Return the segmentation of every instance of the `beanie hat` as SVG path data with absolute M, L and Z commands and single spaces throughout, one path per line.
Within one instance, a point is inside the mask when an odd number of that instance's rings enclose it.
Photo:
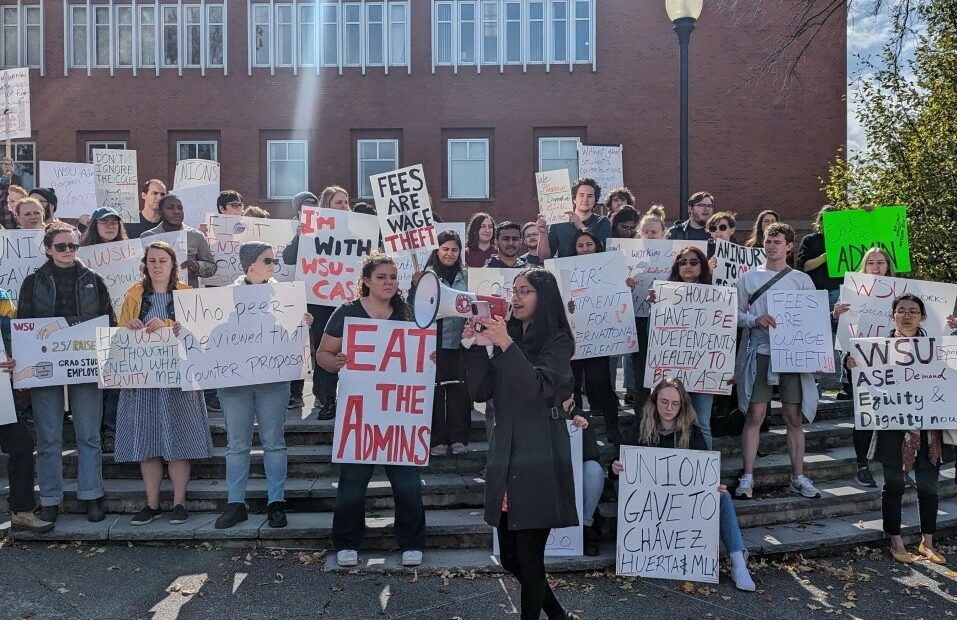
M 44 198 L 48 202 L 50 203 L 51 207 L 55 210 L 57 203 L 57 197 L 54 188 L 33 188 L 29 193 L 29 195 L 37 194 Z
M 294 213 L 298 216 L 299 213 L 302 207 L 303 202 L 310 198 L 318 204 L 319 200 L 314 193 L 307 191 L 302 191 L 295 195 L 292 200 L 292 205 Z
M 239 257 L 241 266 L 244 272 L 248 271 L 249 267 L 258 259 L 261 254 L 273 248 L 270 244 L 260 241 L 251 241 L 241 244 L 239 251 Z

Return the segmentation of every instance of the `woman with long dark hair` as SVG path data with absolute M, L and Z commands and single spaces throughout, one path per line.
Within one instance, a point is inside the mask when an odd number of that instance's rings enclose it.
M 555 277 L 540 267 L 522 270 L 513 282 L 511 318 L 478 318 L 484 334 L 494 345 L 490 355 L 485 346 L 472 346 L 475 337 L 474 322 L 469 321 L 462 334 L 466 352 L 466 377 L 472 400 L 495 402 L 495 424 L 490 438 L 485 490 L 485 522 L 498 528 L 502 566 L 521 582 L 521 620 L 537 620 L 544 609 L 549 619 L 577 619 L 576 615 L 563 609 L 547 582 L 543 555 L 550 529 L 577 525 L 570 445 L 562 403 L 574 389 L 570 362 L 575 346 Z
M 768 209 L 759 213 L 755 220 L 755 224 L 751 234 L 744 244 L 747 247 L 763 247 L 765 232 L 770 225 L 780 221 L 780 217 L 776 211 Z
M 470 217 L 466 225 L 465 264 L 469 267 L 483 267 L 496 250 L 494 242 L 495 222 L 490 214 L 483 212 L 477 212 Z

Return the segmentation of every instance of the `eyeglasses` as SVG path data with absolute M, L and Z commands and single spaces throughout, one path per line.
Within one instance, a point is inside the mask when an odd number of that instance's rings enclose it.
M 697 259 L 681 259 L 676 262 L 679 267 L 691 266 L 692 267 L 697 267 L 700 265 L 700 261 Z
M 699 207 L 705 209 L 713 209 L 714 207 L 713 203 L 706 203 L 700 202 L 702 203 L 697 203 L 693 206 L 695 207 Z
M 112 227 L 118 227 L 120 224 L 120 220 L 113 218 L 104 218 L 96 221 L 102 225 Z
M 521 299 L 525 299 L 528 295 L 538 292 L 534 289 L 526 287 L 521 288 L 517 288 L 513 289 L 513 295 Z
M 75 252 L 79 247 L 79 245 L 75 243 L 55 243 L 52 247 L 58 252 L 64 253 L 69 252 Z
M 241 201 L 233 201 L 226 203 L 225 207 L 238 208 L 242 208 L 245 204 Z
M 726 224 L 722 224 L 718 225 L 712 225 L 707 228 L 711 233 L 718 231 L 724 232 L 732 228 Z
M 318 205 L 318 201 L 311 199 L 305 199 L 301 204 L 301 206 L 306 206 L 317 207 Z
M 894 311 L 894 315 L 906 318 L 921 316 L 921 312 L 918 310 L 912 310 L 898 309 Z

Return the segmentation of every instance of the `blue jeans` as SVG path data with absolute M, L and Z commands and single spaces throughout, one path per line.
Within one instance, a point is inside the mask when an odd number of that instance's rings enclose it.
M 592 526 L 595 512 L 600 501 L 607 475 L 605 470 L 598 461 L 592 460 L 586 460 L 583 464 L 583 515 L 582 520 L 585 527 Z
M 710 424 L 714 394 L 689 393 L 690 400 L 697 415 L 698 424 L 709 450 L 712 448 L 713 442 Z
M 245 502 L 246 488 L 249 475 L 254 419 L 258 424 L 259 435 L 263 446 L 268 502 L 283 501 L 287 470 L 287 454 L 284 433 L 286 409 L 290 394 L 290 382 L 278 382 L 266 384 L 223 388 L 218 389 L 218 397 L 223 408 L 227 431 L 226 476 L 229 503 Z
M 745 550 L 745 544 L 742 537 L 733 502 L 730 492 L 720 494 L 719 537 L 727 553 L 731 553 Z
M 106 434 L 115 435 L 119 396 L 120 390 L 117 389 L 103 390 L 103 406 L 104 408 L 101 426 L 101 431 Z
M 56 506 L 63 502 L 63 470 L 62 463 L 63 441 L 64 395 L 63 386 L 31 388 L 31 399 L 37 443 L 37 476 L 42 506 Z M 102 459 L 100 435 L 103 407 L 102 393 L 96 383 L 70 385 L 68 390 L 75 434 L 78 460 L 77 500 L 93 500 L 103 496 L 102 469 Z
M 845 376 L 845 372 L 842 362 L 843 352 L 835 350 L 835 370 L 836 378 L 839 383 L 843 383 L 848 380 Z M 840 289 L 828 291 L 829 304 L 829 308 L 832 313 L 836 304 L 840 299 Z M 836 322 L 832 322 L 832 333 L 836 333 Z

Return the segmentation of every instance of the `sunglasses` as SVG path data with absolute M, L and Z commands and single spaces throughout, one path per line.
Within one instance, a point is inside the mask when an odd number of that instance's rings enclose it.
M 732 228 L 726 224 L 722 224 L 718 225 L 712 225 L 707 228 L 711 233 L 718 231 L 724 232 Z
M 696 267 L 700 265 L 700 261 L 697 259 L 681 259 L 676 262 L 679 267 L 691 266 L 692 267 Z
M 277 265 L 277 267 L 280 263 L 279 259 L 275 258 L 274 258 L 265 257 L 261 259 L 261 262 L 266 265 Z
M 55 243 L 52 247 L 58 252 L 64 253 L 67 252 L 75 252 L 80 246 L 75 243 Z

